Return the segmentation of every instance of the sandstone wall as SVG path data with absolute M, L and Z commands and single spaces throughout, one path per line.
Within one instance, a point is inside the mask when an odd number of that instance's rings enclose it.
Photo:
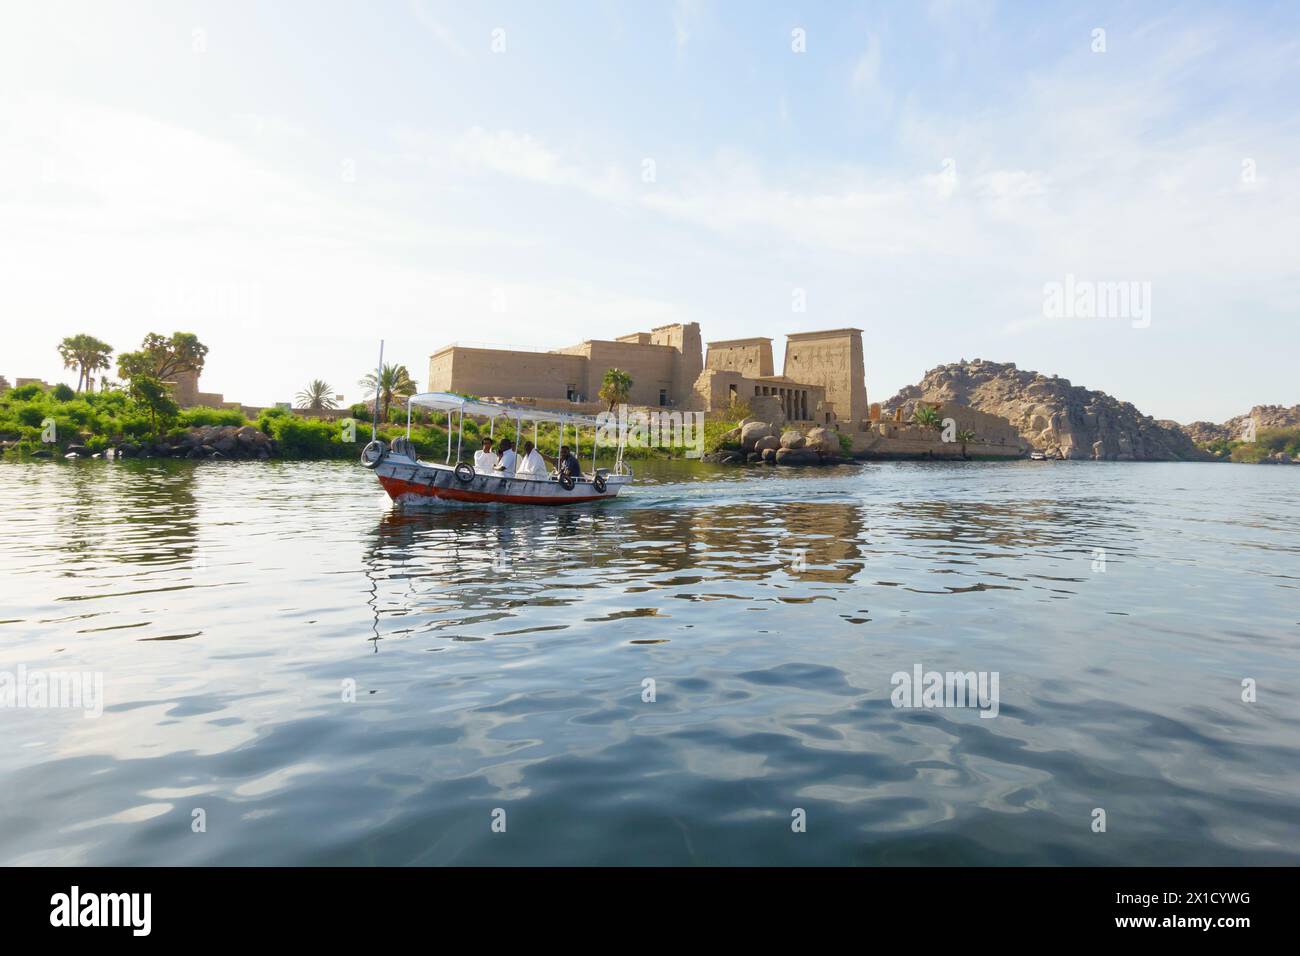
M 576 385 L 583 396 L 595 398 L 595 390 L 589 390 L 588 364 L 585 355 L 556 352 L 531 352 L 454 346 L 445 349 L 431 357 L 429 367 L 429 391 L 450 391 L 480 396 L 508 392 L 515 395 L 566 400 L 568 385 Z
M 611 341 L 593 340 L 572 348 L 584 350 L 586 357 L 584 395 L 594 399 L 598 396 L 604 374 L 609 368 L 619 368 L 629 373 L 634 382 L 627 403 L 658 406 L 660 402 L 660 389 L 664 390 L 671 400 L 674 394 L 676 349 L 665 345 L 644 345 Z M 519 394 L 534 394 L 522 390 Z
M 782 374 L 796 382 L 819 385 L 825 389 L 825 400 L 833 404 L 840 420 L 857 423 L 867 418 L 869 407 L 866 390 L 864 353 L 860 330 L 853 328 L 792 334 L 788 336 Z
M 714 342 L 709 343 L 706 360 L 706 368 L 738 372 L 750 378 L 772 376 L 774 372 L 771 339 L 762 337 Z
M 704 367 L 702 342 L 698 322 L 665 325 L 651 330 L 650 339 L 652 344 L 669 346 L 675 353 L 672 364 L 672 383 L 669 394 L 672 404 L 683 407 L 692 401 L 694 384 Z

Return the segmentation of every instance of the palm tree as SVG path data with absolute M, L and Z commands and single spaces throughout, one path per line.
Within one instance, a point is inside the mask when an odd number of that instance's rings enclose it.
M 598 393 L 601 400 L 609 403 L 609 411 L 612 412 L 617 404 L 626 403 L 633 383 L 630 374 L 618 368 L 609 368 L 604 374 L 601 386 Z
M 408 371 L 404 365 L 384 364 L 381 371 L 378 386 L 380 394 L 379 399 L 383 414 L 377 421 L 387 421 L 389 409 L 395 397 L 406 397 L 416 394 L 418 384 L 410 378 Z M 359 383 L 366 390 L 368 395 L 373 396 L 376 390 L 376 373 L 368 373 Z
M 918 405 L 912 414 L 912 422 L 922 428 L 936 430 L 942 429 L 942 419 L 939 413 L 935 408 L 925 405 Z
M 323 380 L 316 379 L 311 381 L 306 387 L 297 394 L 296 399 L 299 403 L 299 407 L 316 412 L 336 408 L 336 403 L 333 397 L 333 388 Z
M 92 372 L 109 369 L 109 357 L 114 351 L 111 346 L 87 334 L 79 334 L 64 338 L 57 348 L 67 369 L 77 368 L 79 372 L 76 392 L 83 392 L 83 384 L 88 390 L 92 383 Z
M 961 443 L 961 451 L 963 459 L 967 457 L 967 443 L 975 441 L 977 435 L 971 430 L 967 429 L 957 430 L 955 436 L 956 440 Z

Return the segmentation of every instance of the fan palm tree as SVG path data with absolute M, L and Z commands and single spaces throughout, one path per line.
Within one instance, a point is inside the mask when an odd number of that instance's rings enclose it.
M 971 430 L 967 429 L 957 430 L 955 436 L 956 440 L 961 444 L 961 453 L 963 458 L 967 458 L 967 443 L 975 441 L 977 435 Z
M 609 403 L 609 412 L 613 411 L 616 405 L 627 402 L 633 382 L 629 373 L 619 368 L 609 368 L 604 374 L 601 386 L 598 393 L 601 400 Z
M 336 403 L 333 397 L 333 388 L 323 380 L 317 379 L 311 381 L 306 387 L 297 394 L 296 399 L 300 407 L 312 411 L 317 412 L 336 408 Z
M 942 429 L 942 419 L 938 411 L 933 407 L 919 404 L 914 411 L 912 417 L 912 422 L 922 428 L 934 430 Z
M 93 372 L 109 369 L 109 357 L 114 351 L 111 346 L 87 334 L 79 334 L 64 338 L 57 348 L 67 369 L 77 368 L 79 372 L 77 392 L 90 389 Z
M 395 397 L 409 397 L 417 392 L 417 383 L 410 378 L 408 371 L 404 365 L 384 364 L 378 381 L 379 401 L 383 415 L 377 419 L 381 421 L 387 421 L 389 409 Z M 368 395 L 373 396 L 377 388 L 375 373 L 368 373 L 359 383 L 366 390 Z

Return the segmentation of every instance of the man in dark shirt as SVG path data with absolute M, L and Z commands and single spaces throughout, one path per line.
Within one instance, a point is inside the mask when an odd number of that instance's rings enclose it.
M 567 445 L 561 447 L 558 459 L 558 468 L 561 474 L 568 474 L 576 479 L 581 478 L 581 467 L 579 461 Z

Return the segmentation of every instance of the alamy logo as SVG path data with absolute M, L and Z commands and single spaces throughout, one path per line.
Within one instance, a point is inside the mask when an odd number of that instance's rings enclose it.
M 1066 275 L 1064 282 L 1050 281 L 1044 284 L 1043 316 L 1048 319 L 1131 319 L 1132 328 L 1148 328 L 1151 323 L 1151 285 L 1149 281 L 1100 282 L 1077 279 L 1072 273 Z
M 59 893 L 51 897 L 50 925 L 56 927 L 131 927 L 134 936 L 148 936 L 151 931 L 151 893 L 81 893 L 78 886 L 73 885 L 69 894 Z
M 891 701 L 895 708 L 927 708 L 960 707 L 981 709 L 980 718 L 997 717 L 999 710 L 999 672 L 923 672 L 922 664 L 916 663 L 911 673 L 900 671 L 891 676 Z
M 14 672 L 0 671 L 0 708 L 31 709 L 81 709 L 86 718 L 103 716 L 103 672 L 84 672 L 29 670 L 21 663 Z
M 617 413 L 601 412 L 597 417 L 601 445 L 613 445 L 622 437 L 629 448 L 656 447 L 681 448 L 686 450 L 685 457 L 694 459 L 701 458 L 704 452 L 704 413 L 700 411 L 647 412 L 639 409 L 630 410 L 626 404 L 619 404 Z

